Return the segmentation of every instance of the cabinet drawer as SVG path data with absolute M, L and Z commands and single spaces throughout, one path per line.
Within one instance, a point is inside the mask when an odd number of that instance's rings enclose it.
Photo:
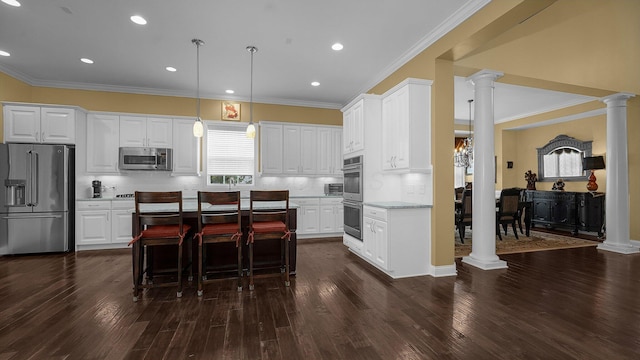
M 135 201 L 133 200 L 113 200 L 111 203 L 111 208 L 114 210 L 128 210 L 135 211 Z
M 332 197 L 330 198 L 320 198 L 320 204 L 323 205 L 338 205 L 342 204 L 343 198 L 339 197 L 339 198 Z
M 292 198 L 291 197 L 290 202 L 297 204 L 301 206 L 319 205 L 319 199 L 317 198 Z
M 77 210 L 110 210 L 111 208 L 111 201 L 101 200 L 97 200 L 95 201 L 77 201 L 76 206 L 77 206 Z
M 363 206 L 363 214 L 365 217 L 369 217 L 375 219 L 385 221 L 387 221 L 387 210 L 385 209 L 367 206 Z

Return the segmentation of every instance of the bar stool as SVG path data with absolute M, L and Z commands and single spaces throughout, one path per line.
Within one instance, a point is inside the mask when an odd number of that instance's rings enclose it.
M 158 287 L 177 286 L 177 297 L 182 297 L 182 262 L 183 242 L 190 226 L 183 223 L 182 192 L 143 192 L 135 191 L 135 212 L 134 233 L 136 234 L 129 244 L 133 246 L 132 250 L 133 260 L 133 280 L 134 284 L 133 295 L 133 300 L 137 302 L 140 290 L 145 288 Z M 149 259 L 149 254 L 153 246 L 177 246 L 177 281 L 155 284 L 150 281 L 143 283 L 144 265 L 145 261 L 144 249 L 147 248 L 147 276 L 152 268 Z
M 282 255 L 280 268 L 285 274 L 285 286 L 290 286 L 289 253 L 289 242 L 292 233 L 289 226 L 289 190 L 267 191 L 250 191 L 250 203 L 249 230 L 247 242 L 249 249 L 249 289 L 254 290 L 254 277 L 253 270 L 254 264 L 253 247 L 255 241 L 278 238 L 281 239 L 281 253 L 284 246 L 284 264 L 282 264 Z
M 241 205 L 240 192 L 206 192 L 198 191 L 198 228 L 195 236 L 198 240 L 198 296 L 203 296 L 203 283 L 214 281 L 212 280 L 206 280 L 206 264 L 207 244 L 223 243 L 228 242 L 235 242 L 237 250 L 237 267 L 238 277 L 237 290 L 242 291 L 242 249 L 240 242 L 242 237 L 241 226 Z

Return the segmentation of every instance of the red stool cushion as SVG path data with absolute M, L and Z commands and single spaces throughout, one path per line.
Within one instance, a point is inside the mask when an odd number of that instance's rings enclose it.
M 208 224 L 203 227 L 202 232 L 203 235 L 211 235 L 228 234 L 232 234 L 237 233 L 239 228 L 237 223 L 221 223 L 219 224 Z
M 265 221 L 263 222 L 254 222 L 252 230 L 256 233 L 281 232 L 285 232 L 287 229 L 286 225 L 281 221 Z
M 164 238 L 179 237 L 180 233 L 179 231 L 180 229 L 179 225 L 158 225 L 156 226 L 151 226 L 142 232 L 141 237 L 144 238 Z M 190 228 L 190 226 L 184 223 L 183 228 L 183 232 L 186 233 Z

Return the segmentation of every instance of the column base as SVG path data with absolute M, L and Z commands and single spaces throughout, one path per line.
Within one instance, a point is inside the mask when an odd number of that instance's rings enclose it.
M 506 261 L 500 260 L 496 256 L 496 260 L 485 260 L 476 258 L 471 254 L 462 258 L 462 262 L 481 269 L 484 270 L 489 270 L 504 269 L 508 268 Z
M 640 253 L 640 248 L 633 246 L 630 244 L 610 244 L 605 241 L 605 242 L 598 245 L 596 249 L 624 254 L 631 254 Z

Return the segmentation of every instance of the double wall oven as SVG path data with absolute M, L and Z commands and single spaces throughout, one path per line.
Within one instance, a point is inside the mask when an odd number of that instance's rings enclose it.
M 363 160 L 362 155 L 344 159 L 343 173 L 344 183 L 343 187 L 344 223 L 345 233 L 357 239 L 362 239 L 362 222 L 363 182 Z

